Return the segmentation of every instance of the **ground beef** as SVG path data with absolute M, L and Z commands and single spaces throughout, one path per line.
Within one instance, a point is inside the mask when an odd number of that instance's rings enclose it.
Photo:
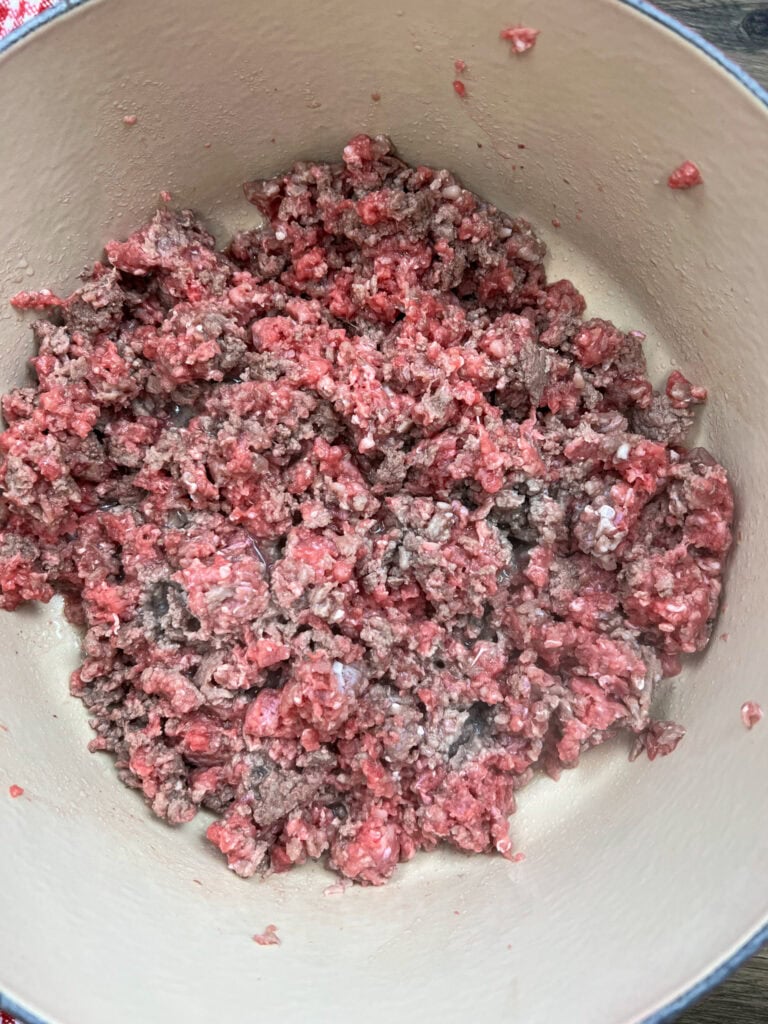
M 691 161 L 686 160 L 670 173 L 667 183 L 669 188 L 676 190 L 684 190 L 689 189 L 697 185 L 703 184 L 703 178 L 697 165 Z
M 0 443 L 0 605 L 6 609 L 61 593 L 69 619 L 84 629 L 84 661 L 70 681 L 96 732 L 90 748 L 113 753 L 120 778 L 170 823 L 186 822 L 204 807 L 217 816 L 207 834 L 241 876 L 284 870 L 316 857 L 355 881 L 379 885 L 416 852 L 448 841 L 464 851 L 513 853 L 508 823 L 518 789 L 540 768 L 555 776 L 587 750 L 624 729 L 651 758 L 674 749 L 683 729 L 650 717 L 653 687 L 708 641 L 731 537 L 732 497 L 725 471 L 704 449 L 686 449 L 683 435 L 705 393 L 674 372 L 661 395 L 648 382 L 639 332 L 626 333 L 601 318 L 584 319 L 585 301 L 570 281 L 546 282 L 543 245 L 529 224 L 483 203 L 446 171 L 405 165 L 385 138 L 358 136 L 335 165 L 300 163 L 286 175 L 245 185 L 246 195 L 266 217 L 265 227 L 237 233 L 223 253 L 193 213 L 164 210 L 126 241 L 112 243 L 73 296 L 25 292 L 16 305 L 51 309 L 51 319 L 36 322 L 35 384 L 5 395 Z
M 741 708 L 741 716 L 744 727 L 750 730 L 763 719 L 763 711 L 761 705 L 753 701 L 746 701 Z
M 281 945 L 281 940 L 277 933 L 277 927 L 273 924 L 269 924 L 262 933 L 255 934 L 252 938 L 257 945 L 266 946 Z
M 535 46 L 540 30 L 533 28 L 522 26 L 515 26 L 503 29 L 500 33 L 500 38 L 505 41 L 511 43 L 511 52 L 514 54 L 519 54 L 527 52 Z

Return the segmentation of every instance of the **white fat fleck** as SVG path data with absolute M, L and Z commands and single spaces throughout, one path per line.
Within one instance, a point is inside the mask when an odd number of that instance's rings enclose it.
M 596 532 L 596 538 L 604 538 L 604 534 L 611 533 L 615 528 L 613 522 L 616 516 L 616 511 L 611 505 L 603 504 L 596 510 L 599 516 L 599 521 Z M 608 544 L 603 539 L 603 543 L 596 543 L 595 548 L 600 551 L 613 550 L 618 543 L 618 541 L 612 545 Z
M 359 683 L 362 673 L 356 668 L 337 661 L 332 662 L 332 671 L 341 690 L 345 691 Z
M 461 194 L 461 188 L 455 184 L 446 186 L 442 190 L 443 197 L 449 200 L 456 200 Z
M 625 442 L 618 447 L 615 456 L 616 460 L 625 460 L 629 457 L 630 451 L 630 447 L 629 443 Z
M 594 550 L 596 554 L 605 555 L 614 551 L 625 537 L 624 533 L 619 532 L 614 537 L 609 537 L 605 535 L 598 538 L 594 546 Z M 613 565 L 606 563 L 602 563 L 604 568 L 612 570 Z
M 287 235 L 284 229 L 278 228 L 275 232 L 275 237 L 278 241 L 282 241 L 286 239 Z

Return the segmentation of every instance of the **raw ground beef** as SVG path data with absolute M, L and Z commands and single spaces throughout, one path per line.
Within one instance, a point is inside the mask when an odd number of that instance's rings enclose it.
M 745 727 L 750 730 L 763 719 L 763 711 L 761 705 L 753 701 L 746 701 L 741 708 L 741 717 Z
M 725 471 L 705 450 L 685 448 L 686 433 L 706 393 L 675 371 L 659 394 L 648 382 L 640 335 L 584 315 L 585 300 L 568 280 L 546 282 L 543 245 L 529 224 L 483 203 L 446 171 L 404 165 L 385 138 L 356 137 L 336 165 L 301 163 L 286 175 L 244 187 L 268 224 L 236 235 L 223 253 L 193 213 L 163 210 L 125 242 L 111 242 L 80 288 L 65 300 L 44 292 L 16 296 L 17 307 L 52 309 L 52 318 L 34 323 L 36 382 L 2 399 L 7 429 L 0 436 L 0 607 L 63 595 L 69 619 L 84 628 L 84 659 L 70 686 L 89 711 L 96 750 L 114 753 L 119 776 L 170 823 L 187 822 L 203 807 L 217 816 L 207 833 L 240 875 L 281 871 L 316 857 L 355 881 L 379 884 L 416 852 L 448 841 L 463 850 L 513 855 L 508 823 L 517 790 L 540 768 L 555 776 L 589 749 L 624 729 L 653 757 L 673 749 L 683 730 L 649 715 L 654 686 L 708 641 L 731 537 L 732 497 Z
M 270 946 L 281 945 L 281 940 L 277 933 L 277 927 L 273 924 L 269 924 L 262 933 L 253 935 L 252 939 L 257 945 L 264 946 Z
M 667 183 L 669 188 L 676 190 L 685 190 L 703 184 L 703 178 L 697 165 L 690 161 L 685 161 L 670 173 Z
M 505 41 L 511 43 L 511 50 L 513 54 L 521 54 L 530 50 L 535 46 L 540 30 L 533 28 L 521 26 L 516 26 L 504 29 L 500 33 L 500 38 Z

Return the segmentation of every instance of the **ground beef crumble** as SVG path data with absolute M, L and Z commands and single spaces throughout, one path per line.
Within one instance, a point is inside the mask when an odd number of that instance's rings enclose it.
M 741 716 L 744 727 L 750 730 L 763 719 L 763 711 L 761 705 L 754 701 L 746 701 L 741 708 Z
M 703 178 L 697 165 L 691 161 L 686 160 L 671 172 L 667 181 L 668 187 L 674 190 L 685 190 L 703 184 Z
M 540 30 L 534 28 L 522 26 L 515 26 L 503 29 L 500 33 L 500 38 L 505 41 L 511 43 L 511 52 L 514 54 L 521 54 L 530 50 L 535 46 Z
M 673 750 L 683 730 L 649 715 L 654 686 L 708 641 L 731 537 L 732 497 L 725 471 L 704 449 L 687 450 L 684 438 L 705 392 L 674 372 L 661 394 L 648 381 L 640 336 L 585 314 L 585 300 L 568 280 L 546 282 L 543 245 L 529 224 L 486 205 L 447 172 L 403 164 L 386 139 L 357 136 L 336 165 L 301 163 L 285 176 L 246 184 L 246 196 L 268 219 L 265 228 L 237 233 L 223 253 L 193 213 L 164 210 L 126 241 L 112 243 L 73 296 L 23 293 L 18 307 L 51 309 L 51 319 L 34 323 L 36 384 L 5 395 L 0 443 L 0 607 L 64 595 L 68 618 L 84 628 L 84 660 L 70 682 L 96 730 L 92 750 L 113 752 L 120 777 L 170 823 L 188 822 L 203 807 L 217 815 L 207 834 L 241 876 L 284 870 L 316 857 L 355 881 L 379 885 L 416 852 L 449 842 L 465 851 L 513 853 L 508 824 L 517 791 L 539 767 L 554 776 L 621 729 L 652 757 Z
M 269 924 L 262 933 L 255 934 L 252 938 L 253 942 L 261 946 L 277 946 L 281 945 L 281 940 L 277 933 L 277 927 L 273 924 Z

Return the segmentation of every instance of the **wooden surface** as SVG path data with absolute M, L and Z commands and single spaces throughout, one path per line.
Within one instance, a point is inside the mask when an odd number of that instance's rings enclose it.
M 764 86 L 768 88 L 768 2 L 759 3 L 754 0 L 655 0 L 656 6 L 671 14 L 695 29 L 744 68 Z
M 762 85 L 768 89 L 768 2 L 760 3 L 749 0 L 654 0 L 657 6 L 691 26 L 749 72 Z M 677 1018 L 676 1024 L 768 1024 L 768 947 L 737 971 L 711 994 Z

